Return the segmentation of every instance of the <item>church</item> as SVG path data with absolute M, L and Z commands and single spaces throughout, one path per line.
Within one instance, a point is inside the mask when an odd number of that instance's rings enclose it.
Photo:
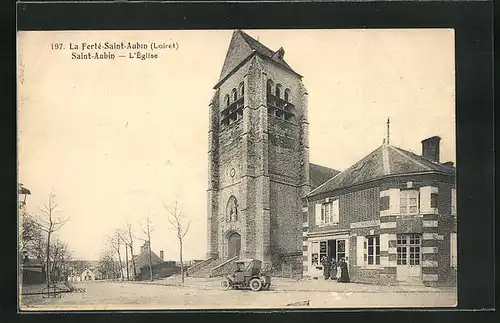
M 223 275 L 237 258 L 254 258 L 262 261 L 263 269 L 275 276 L 298 277 L 322 277 L 323 271 L 322 260 L 345 259 L 353 281 L 422 284 L 455 284 L 457 264 L 457 226 L 455 168 L 452 162 L 441 163 L 439 155 L 441 137 L 435 136 L 422 140 L 422 155 L 389 145 L 389 134 L 384 144 L 342 172 L 310 163 L 309 156 L 308 94 L 300 74 L 285 61 L 283 48 L 273 51 L 238 29 L 233 34 L 213 97 L 209 105 L 208 237 L 208 259 L 188 268 L 188 275 L 195 277 L 209 277 Z
M 208 235 L 208 258 L 212 263 L 204 266 L 211 269 L 223 265 L 235 257 L 260 259 L 264 269 L 275 273 L 286 270 L 302 275 L 303 269 L 303 208 L 308 206 L 303 199 L 310 191 L 338 173 L 338 171 L 309 163 L 308 93 L 302 81 L 302 76 L 285 61 L 285 52 L 282 47 L 275 52 L 240 30 L 235 30 L 232 36 L 219 79 L 214 87 L 215 92 L 209 106 Z

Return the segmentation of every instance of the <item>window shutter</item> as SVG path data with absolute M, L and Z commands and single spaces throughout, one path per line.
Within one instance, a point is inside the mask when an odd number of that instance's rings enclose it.
M 390 198 L 389 202 L 390 206 L 391 214 L 399 214 L 400 212 L 400 190 L 398 189 L 390 189 Z
M 332 219 L 332 223 L 337 224 L 339 223 L 339 200 L 337 199 L 332 202 L 331 215 Z
M 321 217 L 322 211 L 322 204 L 319 203 L 315 205 L 315 222 L 316 226 L 322 225 Z
M 420 190 L 420 210 L 423 211 L 429 210 L 431 207 L 431 187 L 429 186 L 425 186 L 427 187 L 421 187 Z
M 457 237 L 456 233 L 450 233 L 450 256 L 451 264 L 450 262 L 451 267 L 456 268 L 457 266 Z
M 456 189 L 452 189 L 451 192 L 451 213 L 452 215 L 456 215 L 457 214 L 456 203 Z
M 363 236 L 357 236 L 356 239 L 356 248 L 357 258 L 356 263 L 358 267 L 363 267 L 364 265 L 364 257 L 365 251 L 364 247 L 365 241 L 365 237 Z

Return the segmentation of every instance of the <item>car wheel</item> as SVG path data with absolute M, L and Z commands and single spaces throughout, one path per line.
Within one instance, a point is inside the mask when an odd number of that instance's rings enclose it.
M 249 283 L 250 287 L 252 291 L 260 291 L 262 287 L 262 283 L 260 279 L 256 278 L 253 278 Z
M 226 279 L 221 282 L 221 287 L 223 290 L 227 290 L 229 289 L 231 285 L 228 279 Z

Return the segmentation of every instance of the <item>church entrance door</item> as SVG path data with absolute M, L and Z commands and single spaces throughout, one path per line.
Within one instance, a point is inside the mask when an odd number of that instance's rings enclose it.
M 239 256 L 241 247 L 241 238 L 240 234 L 236 233 L 233 233 L 229 236 L 228 241 L 228 258 L 233 258 L 231 257 Z

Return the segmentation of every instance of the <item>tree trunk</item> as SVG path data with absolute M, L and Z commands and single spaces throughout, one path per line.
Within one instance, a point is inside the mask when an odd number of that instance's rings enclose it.
M 133 275 L 132 280 L 135 281 L 136 273 L 136 268 L 135 261 L 133 253 L 133 245 L 131 242 L 130 247 L 130 252 L 132 259 L 132 273 Z
M 51 287 L 50 286 L 50 243 L 51 233 L 49 229 L 48 231 L 47 243 L 46 252 L 46 280 L 47 288 Z
M 152 266 L 151 251 L 151 245 L 149 245 L 149 262 L 150 276 L 150 280 L 153 281 L 153 275 Z
M 131 280 L 130 279 L 129 274 L 129 267 L 128 254 L 127 245 L 125 245 L 125 249 L 126 265 L 126 273 L 127 281 Z
M 182 253 L 183 255 L 182 249 L 183 245 L 182 247 L 182 239 L 179 239 L 180 245 L 180 249 L 179 247 L 180 253 L 180 257 L 181 273 L 181 280 L 183 284 L 184 282 L 184 271 L 183 260 Z
M 121 254 L 119 248 L 120 248 L 118 244 L 117 252 L 119 260 L 120 271 L 119 272 L 121 276 L 121 280 L 123 281 L 124 280 L 123 269 L 121 257 Z

